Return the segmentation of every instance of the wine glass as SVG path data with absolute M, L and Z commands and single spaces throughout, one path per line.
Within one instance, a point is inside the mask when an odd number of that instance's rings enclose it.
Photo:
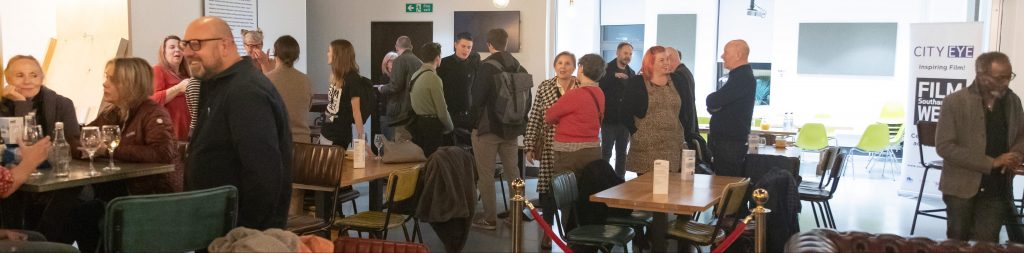
M 27 125 L 24 130 L 25 132 L 22 137 L 22 142 L 26 145 L 34 145 L 38 141 L 43 138 L 43 131 L 40 125 Z M 39 170 L 35 170 L 34 172 L 29 175 L 33 176 L 40 176 L 43 174 Z
M 109 166 L 102 169 L 107 172 L 108 170 L 115 171 L 120 170 L 120 168 L 115 166 L 113 156 L 115 150 L 119 145 L 121 138 L 120 127 L 117 125 L 103 125 L 101 128 L 103 141 L 107 148 L 109 156 Z
M 95 154 L 102 144 L 102 139 L 99 127 L 93 126 L 87 126 L 82 128 L 80 137 L 82 150 L 86 152 L 90 160 L 89 166 L 90 170 L 87 175 L 90 176 L 97 176 L 101 174 L 97 171 L 96 171 L 93 165 L 93 162 Z
M 382 153 L 381 149 L 383 145 L 386 138 L 383 134 L 376 134 L 374 137 L 374 144 L 377 149 L 377 155 L 375 159 L 377 160 L 381 160 L 382 159 L 381 154 Z

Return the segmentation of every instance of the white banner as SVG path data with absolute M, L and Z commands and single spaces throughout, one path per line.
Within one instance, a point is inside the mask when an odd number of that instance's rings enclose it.
M 937 122 L 941 113 L 940 109 L 945 96 L 969 86 L 975 75 L 974 62 L 977 56 L 983 53 L 986 47 L 983 43 L 983 23 L 919 23 L 910 25 L 910 75 L 907 108 L 911 108 L 905 122 L 905 139 L 903 147 L 903 180 L 900 190 L 900 194 L 916 196 L 920 188 L 923 175 L 922 156 L 919 150 L 916 123 L 920 121 Z M 941 171 L 929 170 L 924 188 L 924 194 L 929 197 L 942 197 L 937 187 Z M 923 161 L 935 161 L 941 159 L 935 152 L 934 148 L 924 147 Z

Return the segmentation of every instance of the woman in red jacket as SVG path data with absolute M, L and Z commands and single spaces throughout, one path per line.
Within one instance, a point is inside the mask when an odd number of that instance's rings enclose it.
M 601 123 L 604 112 L 604 95 L 595 80 L 599 80 L 605 74 L 604 61 L 598 54 L 586 54 L 578 60 L 577 77 L 580 83 L 579 88 L 570 90 L 549 108 L 545 116 L 545 122 L 556 125 L 553 147 L 556 153 L 554 167 L 556 172 L 567 171 L 574 171 L 595 160 L 602 159 L 599 136 Z
M 177 158 L 176 142 L 172 134 L 173 130 L 168 112 L 152 100 L 147 99 L 147 95 L 152 93 L 153 72 L 145 60 L 138 58 L 115 58 L 108 62 L 104 71 L 105 77 L 102 109 L 97 118 L 88 126 L 118 125 L 121 129 L 121 142 L 112 155 L 115 160 L 127 162 L 177 164 L 175 172 L 132 179 L 127 181 L 130 194 L 150 194 L 176 192 L 182 191 L 183 169 Z M 104 147 L 97 152 L 97 156 L 111 156 Z
M 187 141 L 189 136 L 190 124 L 191 121 L 186 103 L 185 94 L 186 89 L 190 80 L 188 69 L 183 59 L 182 51 L 179 47 L 180 37 L 171 34 L 164 39 L 159 50 L 158 64 L 152 66 L 152 93 L 150 98 L 159 105 L 162 105 L 170 116 L 170 123 L 174 126 L 173 131 L 174 135 L 177 140 Z

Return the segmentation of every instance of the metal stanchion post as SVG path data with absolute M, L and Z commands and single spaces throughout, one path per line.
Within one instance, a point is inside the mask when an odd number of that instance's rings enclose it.
M 751 211 L 754 217 L 756 225 L 755 238 L 755 253 L 762 253 L 765 249 L 765 230 L 767 226 L 766 214 L 771 212 L 771 210 L 764 207 L 764 204 L 769 200 L 768 192 L 762 188 L 753 190 L 752 196 L 757 206 L 753 209 Z
M 512 219 L 513 241 L 513 247 L 512 252 L 517 253 L 523 252 L 522 242 L 523 244 L 523 218 L 521 214 L 526 200 L 525 193 L 525 183 L 521 178 L 517 178 L 512 181 L 512 187 L 513 195 L 511 199 L 511 208 L 508 212 L 513 215 L 508 216 Z

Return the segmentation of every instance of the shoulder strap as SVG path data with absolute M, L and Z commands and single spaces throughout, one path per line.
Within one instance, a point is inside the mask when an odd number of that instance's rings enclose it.
M 499 72 L 504 72 L 504 66 L 500 64 L 497 60 L 491 59 L 489 60 L 485 60 L 485 62 L 497 68 Z
M 591 89 L 586 89 L 587 93 L 590 94 L 593 99 L 595 106 L 599 115 L 599 122 L 603 122 L 603 112 L 601 111 L 599 102 L 596 96 Z
M 424 70 L 416 75 L 412 78 L 409 84 L 409 93 L 413 92 L 412 91 L 412 88 L 416 82 L 417 79 L 423 74 L 427 72 L 433 72 L 433 70 Z

